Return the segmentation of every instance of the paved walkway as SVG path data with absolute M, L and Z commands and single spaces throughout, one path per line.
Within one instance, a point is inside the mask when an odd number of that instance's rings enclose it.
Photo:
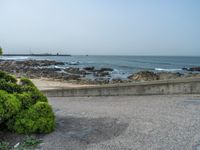
M 184 96 L 142 96 L 110 97 L 87 97 L 49 98 L 49 102 L 52 104 L 57 117 L 57 129 L 52 133 L 43 137 L 45 143 L 41 144 L 41 149 L 48 150 L 105 150 L 181 150 L 198 150 L 198 146 L 200 143 L 200 95 L 193 96 Z

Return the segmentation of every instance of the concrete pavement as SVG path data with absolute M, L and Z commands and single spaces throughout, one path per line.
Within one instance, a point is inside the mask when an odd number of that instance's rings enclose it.
M 91 150 L 198 150 L 200 142 L 200 95 L 176 95 L 170 96 L 130 96 L 108 97 L 55 97 L 49 98 L 49 101 L 52 105 L 56 114 L 57 120 L 57 126 L 54 132 L 43 137 L 44 143 L 40 145 L 40 148 L 46 150 Z

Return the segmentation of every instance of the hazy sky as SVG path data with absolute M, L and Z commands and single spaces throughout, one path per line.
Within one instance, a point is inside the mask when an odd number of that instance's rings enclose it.
M 4 53 L 54 53 L 82 54 L 113 55 L 200 55 L 200 0 L 0 0 L 0 46 L 4 48 Z

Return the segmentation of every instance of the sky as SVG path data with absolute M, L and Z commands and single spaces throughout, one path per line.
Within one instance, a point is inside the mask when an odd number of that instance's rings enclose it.
M 200 56 L 200 0 L 0 0 L 0 46 L 4 49 L 4 53 L 57 53 L 77 55 L 163 55 Z

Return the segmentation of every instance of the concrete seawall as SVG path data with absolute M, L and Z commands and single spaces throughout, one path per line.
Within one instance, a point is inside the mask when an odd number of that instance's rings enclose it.
M 144 82 L 136 83 L 122 84 L 106 85 L 91 87 L 71 88 L 56 89 L 48 90 L 42 90 L 42 91 L 46 96 L 51 97 L 69 97 L 90 96 L 113 96 L 134 95 L 157 95 L 178 94 L 200 94 L 200 78 L 190 78 L 186 79 L 180 79 L 174 80 L 158 81 Z

